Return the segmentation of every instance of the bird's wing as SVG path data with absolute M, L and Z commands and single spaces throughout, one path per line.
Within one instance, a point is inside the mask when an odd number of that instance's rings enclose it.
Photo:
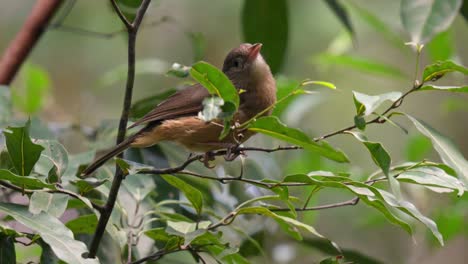
M 129 128 L 132 128 L 144 124 L 151 122 L 177 118 L 178 117 L 190 115 L 198 115 L 196 114 L 204 108 L 202 103 L 204 99 L 209 96 L 209 92 L 205 88 L 199 84 L 196 84 L 185 89 L 177 92 L 169 97 L 165 100 L 159 104 L 151 111 L 131 125 Z

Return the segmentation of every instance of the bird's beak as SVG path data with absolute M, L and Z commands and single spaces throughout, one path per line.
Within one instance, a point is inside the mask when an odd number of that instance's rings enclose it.
M 255 43 L 257 44 L 253 44 L 249 51 L 248 57 L 248 61 L 251 62 L 253 62 L 257 57 L 260 52 L 262 45 L 261 43 Z

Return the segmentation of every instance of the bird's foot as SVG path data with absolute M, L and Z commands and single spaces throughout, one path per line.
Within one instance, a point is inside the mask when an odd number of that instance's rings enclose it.
M 216 166 L 214 165 L 210 165 L 210 161 L 214 161 L 215 160 L 215 156 L 213 152 L 211 150 L 210 152 L 206 152 L 200 160 L 204 165 L 206 167 L 210 169 L 214 168 Z
M 241 155 L 244 156 L 246 155 L 244 151 L 240 151 L 239 148 L 239 144 L 234 144 L 236 145 L 232 145 L 227 148 L 226 153 L 224 156 L 224 159 L 227 161 L 232 161 L 236 159 L 237 157 Z

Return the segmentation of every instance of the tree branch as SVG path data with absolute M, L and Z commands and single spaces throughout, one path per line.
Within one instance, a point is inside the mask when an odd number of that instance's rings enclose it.
M 8 85 L 11 83 L 19 69 L 41 36 L 48 23 L 64 1 L 60 0 L 37 0 L 29 16 L 16 36 L 5 51 L 0 61 L 0 84 Z
M 31 194 L 35 192 L 41 191 L 49 193 L 57 193 L 66 194 L 70 196 L 79 200 L 81 200 L 80 196 L 77 194 L 71 191 L 63 189 L 54 189 L 38 190 L 24 189 L 15 185 L 12 184 L 6 181 L 0 180 L 0 185 L 18 192 L 20 192 L 24 194 Z M 99 205 L 90 201 L 93 208 L 99 211 L 100 212 L 102 212 L 103 208 Z
M 116 144 L 120 143 L 124 140 L 127 129 L 127 125 L 132 98 L 135 75 L 135 49 L 137 32 L 142 20 L 151 1 L 152 0 L 143 0 L 137 12 L 134 24 L 130 24 L 121 11 L 114 0 L 110 0 L 116 12 L 127 28 L 128 34 L 128 64 L 127 79 L 123 107 L 121 117 L 120 119 Z M 116 172 L 110 189 L 108 198 L 103 210 L 101 213 L 90 247 L 89 258 L 94 258 L 96 255 L 103 235 L 116 201 L 120 186 L 124 178 L 124 174 L 120 168 L 116 165 Z M 121 153 L 118 157 L 122 157 Z

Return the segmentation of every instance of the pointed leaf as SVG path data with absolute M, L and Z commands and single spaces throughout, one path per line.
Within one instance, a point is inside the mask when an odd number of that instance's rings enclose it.
M 315 142 L 309 138 L 306 134 L 301 131 L 297 129 L 288 127 L 280 121 L 277 117 L 270 116 L 260 118 L 251 123 L 248 129 L 252 131 L 258 132 L 302 147 L 306 149 L 317 153 L 332 160 L 339 162 L 349 162 L 345 154 L 339 150 L 335 149 L 325 141 Z
M 43 182 L 37 178 L 29 176 L 23 176 L 17 175 L 8 170 L 0 169 L 0 180 L 4 180 L 8 181 L 13 184 L 20 187 L 30 189 L 39 189 L 46 188 L 55 189 L 54 185 Z
M 453 72 L 459 72 L 465 75 L 468 75 L 468 68 L 462 65 L 455 64 L 454 62 L 450 61 L 440 61 L 433 64 L 429 65 L 424 68 L 423 75 L 423 82 L 434 81 L 439 79 L 445 75 L 446 73 Z
M 362 115 L 367 116 L 373 113 L 380 105 L 386 101 L 394 102 L 400 98 L 402 94 L 399 92 L 391 92 L 383 94 L 373 96 L 353 91 L 353 96 L 356 109 L 358 115 Z
M 31 213 L 36 215 L 42 212 L 46 212 L 55 217 L 58 218 L 64 213 L 67 207 L 68 201 L 68 195 L 57 193 L 54 194 L 45 192 L 34 192 L 30 198 L 29 210 Z
M 197 189 L 191 185 L 180 179 L 174 176 L 168 175 L 161 175 L 162 178 L 168 183 L 183 192 L 184 194 L 191 203 L 195 209 L 198 215 L 199 214 L 200 214 L 202 210 L 203 204 L 203 197 L 201 192 Z
M 83 242 L 74 239 L 73 234 L 67 227 L 56 218 L 44 212 L 36 215 L 32 215 L 25 206 L 14 204 L 0 203 L 0 211 L 14 218 L 15 220 L 29 228 L 38 232 L 38 233 L 46 243 L 50 245 L 57 257 L 66 262 L 71 263 L 77 263 L 90 264 L 99 263 L 98 259 L 87 259 L 82 257 L 83 254 L 89 251 Z
M 24 176 L 29 175 L 36 162 L 37 162 L 44 148 L 41 146 L 32 142 L 29 133 L 30 121 L 28 121 L 24 127 L 9 127 L 3 131 L 5 138 L 8 152 L 11 158 L 13 164 L 18 174 Z
M 448 91 L 451 92 L 463 92 L 467 93 L 468 91 L 468 86 L 442 86 L 430 85 L 426 85 L 422 87 L 417 91 L 430 90 Z
M 69 221 L 65 224 L 67 228 L 68 228 L 75 234 L 92 234 L 94 233 L 97 226 L 97 224 L 98 220 L 96 215 L 94 214 L 89 214 L 87 215 L 81 215 L 78 217 Z
M 400 12 L 402 23 L 406 30 L 410 34 L 412 43 L 425 44 L 436 34 L 446 30 L 452 23 L 458 13 L 462 3 L 462 0 L 401 0 Z
M 468 162 L 458 149 L 454 143 L 449 139 L 442 135 L 432 127 L 422 121 L 415 118 L 411 116 L 406 114 L 406 115 L 413 123 L 419 131 L 431 140 L 433 145 L 435 149 L 438 153 L 442 161 L 454 169 L 457 173 L 459 178 L 468 186 Z
M 412 234 L 412 230 L 410 225 L 402 220 L 396 216 L 386 207 L 384 198 L 377 189 L 373 187 L 360 182 L 349 181 L 345 183 L 336 181 L 323 180 L 316 176 L 310 176 L 303 174 L 297 174 L 293 175 L 289 175 L 284 178 L 282 182 L 292 182 L 313 184 L 318 186 L 345 189 L 350 191 L 359 197 L 363 202 L 379 211 L 391 222 L 401 227 L 410 234 Z
M 44 147 L 44 151 L 41 153 L 41 157 L 37 163 L 35 169 L 35 171 L 43 175 L 51 175 L 51 171 L 56 174 L 57 180 L 52 182 L 49 178 L 50 183 L 60 182 L 60 178 L 65 172 L 68 166 L 68 153 L 62 144 L 55 140 L 38 140 L 37 143 Z
M 221 98 L 226 102 L 229 102 L 235 105 L 235 110 L 239 105 L 239 97 L 238 92 L 232 83 L 226 75 L 221 71 L 214 66 L 206 62 L 201 61 L 193 64 L 191 69 L 190 74 L 195 80 L 201 84 L 208 90 L 210 94 L 215 95 Z

